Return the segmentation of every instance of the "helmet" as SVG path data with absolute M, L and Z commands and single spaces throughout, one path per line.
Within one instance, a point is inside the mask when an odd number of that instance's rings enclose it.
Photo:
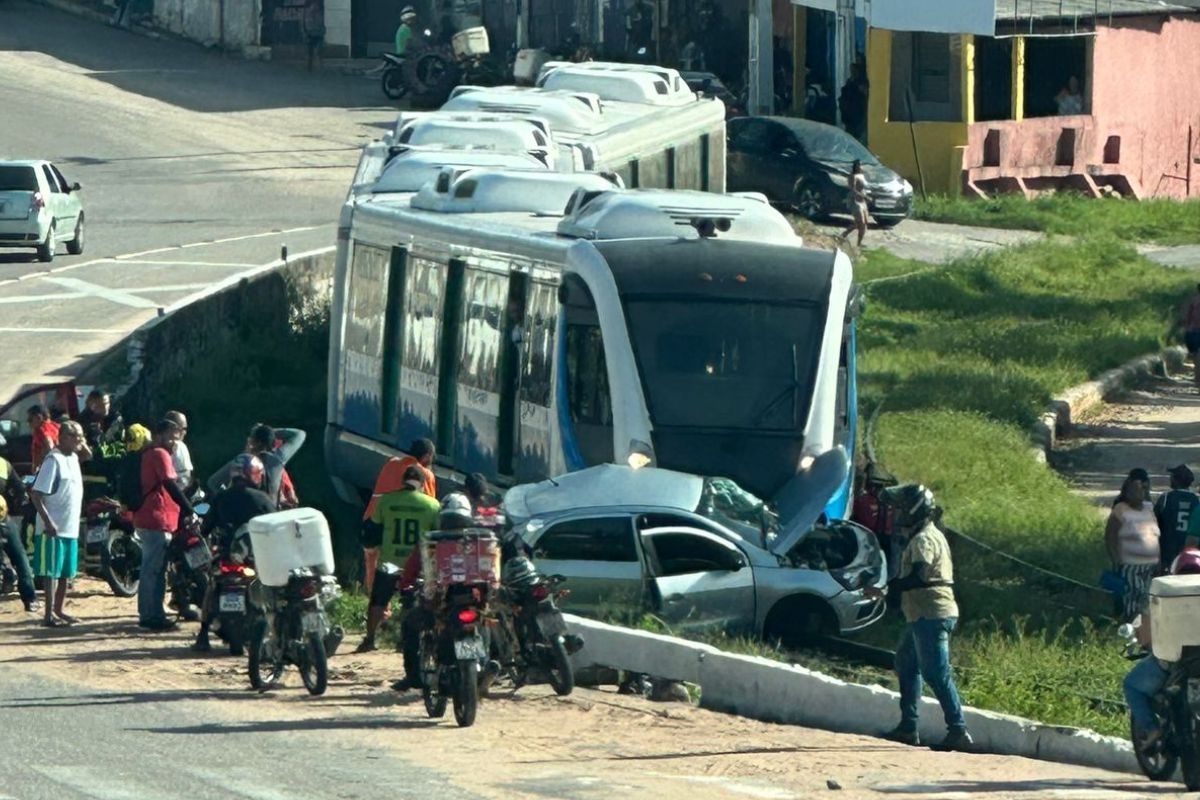
M 884 503 L 897 509 L 897 523 L 903 527 L 913 527 L 923 523 L 935 514 L 936 506 L 932 492 L 922 484 L 907 484 L 888 488 L 879 494 Z
M 406 23 L 414 21 L 417 17 L 417 13 L 412 6 L 407 6 L 402 9 L 400 16 L 400 20 Z
M 439 527 L 443 530 L 455 530 L 473 527 L 475 522 L 470 500 L 463 493 L 451 493 L 443 499 L 441 511 L 439 518 Z
M 151 440 L 151 433 L 148 428 L 138 423 L 134 423 L 126 428 L 124 440 L 127 452 L 137 452 L 142 450 Z
M 265 469 L 262 461 L 255 455 L 243 453 L 234 458 L 230 474 L 231 479 L 241 478 L 254 487 L 260 487 L 262 483 Z
M 1170 569 L 1170 574 L 1177 575 L 1200 574 L 1200 550 L 1193 548 L 1185 548 L 1175 559 L 1172 563 Z
M 538 577 L 538 572 L 532 561 L 525 557 L 517 557 L 507 560 L 502 569 L 501 581 L 505 586 L 522 587 L 535 582 Z
M 0 520 L 6 519 L 8 516 L 8 507 L 6 499 L 0 494 Z

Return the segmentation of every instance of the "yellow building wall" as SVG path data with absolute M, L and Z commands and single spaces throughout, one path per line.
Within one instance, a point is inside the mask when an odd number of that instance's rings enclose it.
M 907 121 L 891 122 L 888 117 L 891 76 L 892 31 L 871 29 L 869 33 L 867 61 L 870 86 L 868 118 L 868 147 L 886 165 L 900 173 L 920 192 L 920 183 L 910 126 Z M 968 136 L 968 122 L 974 115 L 974 53 L 973 38 L 967 37 L 963 50 L 963 104 L 965 120 L 961 122 L 917 122 L 911 126 L 914 130 L 927 194 L 959 195 L 961 191 L 962 163 Z

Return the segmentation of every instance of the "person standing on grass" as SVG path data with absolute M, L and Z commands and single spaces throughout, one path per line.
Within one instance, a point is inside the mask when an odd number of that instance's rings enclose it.
M 1184 340 L 1186 348 L 1193 363 L 1193 383 L 1200 389 L 1200 284 L 1197 284 L 1197 290 L 1181 308 L 1181 320 L 1184 330 Z
M 58 433 L 58 444 L 46 454 L 30 492 L 31 501 L 37 513 L 34 558 L 36 573 L 44 579 L 45 597 L 45 615 L 43 624 L 49 628 L 80 621 L 64 612 L 64 605 L 68 583 L 76 574 L 78 558 L 78 540 L 83 497 L 83 482 L 79 456 L 80 449 L 86 447 L 83 429 L 77 422 L 68 421 L 61 424 Z
M 179 529 L 181 518 L 195 515 L 191 505 L 179 487 L 172 457 L 173 450 L 181 435 L 179 427 L 173 422 L 164 419 L 155 426 L 153 446 L 145 449 L 141 458 L 139 491 L 143 500 L 134 513 L 133 520 L 142 544 L 143 551 L 138 592 L 139 627 L 155 631 L 172 630 L 176 623 L 167 619 L 164 610 L 166 557 L 168 544 L 173 533 Z
M 867 185 L 860 160 L 854 160 L 848 179 L 848 206 L 854 223 L 843 232 L 841 240 L 846 242 L 851 232 L 857 231 L 857 246 L 861 249 L 868 224 Z
M 1109 516 L 1105 532 L 1105 545 L 1115 571 L 1119 573 L 1126 586 L 1120 597 L 1120 617 L 1122 622 L 1130 622 L 1145 610 L 1148 599 L 1149 585 L 1160 566 L 1160 531 L 1143 482 L 1131 474 L 1123 483 L 1120 495 Z
M 1190 489 L 1195 476 L 1187 465 L 1181 464 L 1168 470 L 1170 478 L 1170 490 L 1159 495 L 1153 507 L 1160 534 L 1160 566 L 1164 569 L 1168 568 L 1183 549 L 1200 545 L 1197 535 L 1191 528 L 1193 513 L 1200 498 Z
M 959 613 L 953 590 L 953 567 L 948 542 L 936 523 L 938 512 L 932 493 L 923 485 L 907 484 L 886 489 L 881 493 L 884 503 L 895 509 L 896 533 L 907 540 L 901 559 L 899 576 L 888 584 L 887 593 L 898 593 L 906 625 L 896 652 L 895 667 L 899 683 L 901 716 L 900 724 L 885 737 L 912 746 L 919 745 L 918 712 L 924 682 L 929 684 L 941 705 L 948 733 L 935 750 L 969 751 L 975 743 L 967 730 L 960 698 L 951 672 L 949 644 Z M 883 596 L 883 590 L 871 586 L 864 589 L 864 596 L 876 598 Z

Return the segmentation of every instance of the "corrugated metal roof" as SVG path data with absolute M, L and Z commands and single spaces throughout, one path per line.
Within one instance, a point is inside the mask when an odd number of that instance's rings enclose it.
M 1041 19 L 1080 19 L 1103 18 L 1109 16 L 1121 16 L 1184 13 L 1194 13 L 1200 10 L 1200 0 L 996 0 L 996 17 L 998 21 Z

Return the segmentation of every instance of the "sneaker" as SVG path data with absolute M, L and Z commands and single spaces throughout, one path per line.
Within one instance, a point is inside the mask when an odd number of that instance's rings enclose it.
M 205 638 L 196 640 L 191 646 L 191 650 L 200 653 L 209 653 L 212 649 L 211 644 L 207 638 Z
M 391 684 L 392 690 L 400 693 L 419 688 L 419 684 L 408 677 L 396 681 Z
M 931 749 L 940 752 L 973 752 L 975 749 L 975 742 L 965 728 L 951 728 L 943 741 L 939 744 L 935 745 L 931 745 Z
M 41 605 L 38 601 L 35 600 L 24 603 L 25 612 L 29 613 L 41 613 Z
M 373 639 L 368 638 L 363 640 L 354 652 L 360 654 L 376 651 L 378 649 L 376 644 Z
M 917 746 L 921 745 L 919 731 L 898 726 L 883 735 L 885 739 L 907 745 L 912 746 Z
M 198 622 L 201 620 L 201 616 L 198 610 L 194 606 L 188 605 L 182 610 L 178 612 L 178 617 L 184 621 L 191 622 Z

